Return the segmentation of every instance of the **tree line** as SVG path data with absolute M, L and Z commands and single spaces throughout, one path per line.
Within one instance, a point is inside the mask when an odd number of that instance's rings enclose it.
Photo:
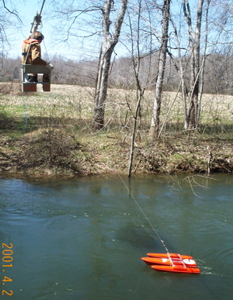
M 98 60 L 83 60 L 79 61 L 66 59 L 64 56 L 55 55 L 51 55 L 50 58 L 55 67 L 52 74 L 52 83 L 57 84 L 65 84 L 95 87 L 98 64 Z M 225 94 L 232 95 L 233 93 L 233 54 L 230 48 L 228 53 L 224 52 L 213 53 L 207 57 L 204 73 L 206 74 L 203 93 L 207 93 Z M 111 66 L 108 83 L 110 88 L 119 88 L 131 90 L 135 88 L 135 83 L 133 63 L 131 57 L 128 56 L 124 57 L 120 57 L 115 59 Z M 151 68 L 150 84 L 146 89 L 154 90 L 156 75 L 157 55 L 154 53 L 150 59 L 147 55 L 142 59 L 140 69 L 140 80 L 145 86 L 147 81 L 148 69 Z M 20 72 L 21 58 L 8 58 L 4 56 L 1 60 L 0 82 L 10 82 L 17 77 L 14 72 L 16 66 Z M 176 91 L 179 86 L 179 78 L 177 75 L 177 70 L 174 66 L 172 59 L 168 57 L 166 64 L 163 86 L 163 91 Z M 185 71 L 185 80 L 187 86 L 188 84 L 188 70 Z M 185 57 L 183 59 L 183 63 L 187 64 L 189 58 Z

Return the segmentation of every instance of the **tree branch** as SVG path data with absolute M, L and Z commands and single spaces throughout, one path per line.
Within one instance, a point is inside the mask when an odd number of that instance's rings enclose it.
M 20 21 L 22 24 L 22 21 L 18 14 L 16 13 L 18 12 L 12 11 L 6 7 L 5 0 L 1 0 L 3 1 L 4 8 L 11 14 L 15 15 Z

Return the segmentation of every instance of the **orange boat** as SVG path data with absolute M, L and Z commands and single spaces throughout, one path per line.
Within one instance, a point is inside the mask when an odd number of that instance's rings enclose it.
M 176 273 L 191 274 L 198 274 L 200 273 L 200 269 L 196 268 L 191 268 L 180 265 L 169 266 L 159 265 L 154 265 L 150 266 L 155 270 L 157 271 L 170 272 Z
M 148 253 L 146 254 L 150 257 L 161 258 L 169 258 L 168 254 L 166 253 Z M 192 256 L 182 255 L 175 253 L 169 253 L 170 257 L 173 258 L 191 259 L 193 259 L 193 257 Z
M 151 265 L 164 265 L 168 266 L 177 265 L 181 265 L 189 267 L 197 267 L 197 266 L 196 262 L 192 259 L 183 258 L 181 255 L 181 258 L 170 258 L 172 259 L 166 258 L 146 257 L 143 257 L 141 258 L 146 264 Z
M 178 273 L 195 274 L 199 274 L 201 270 L 197 268 L 197 263 L 193 260 L 192 256 L 181 255 L 176 253 L 172 253 L 166 252 L 168 253 L 147 253 L 148 257 L 144 257 L 140 258 L 147 264 L 151 266 L 154 270 L 168 272 Z

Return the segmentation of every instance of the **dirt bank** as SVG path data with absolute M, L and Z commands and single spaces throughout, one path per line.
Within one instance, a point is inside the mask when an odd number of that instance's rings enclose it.
M 18 132 L 6 130 L 1 132 L 0 141 L 0 170 L 2 174 L 14 174 L 32 176 L 82 176 L 104 174 L 127 174 L 129 157 L 130 141 L 130 137 L 124 134 L 113 132 L 104 132 L 92 135 L 78 134 L 71 133 L 69 129 L 64 128 L 60 129 L 54 129 L 44 128 L 28 133 Z M 233 173 L 233 139 L 224 139 L 214 138 L 208 139 L 198 134 L 193 134 L 192 137 L 182 134 L 164 135 L 162 140 L 151 142 L 146 139 L 137 139 L 135 144 L 134 159 L 132 173 L 140 174 L 143 173 L 166 173 L 189 172 L 193 173 L 222 172 Z

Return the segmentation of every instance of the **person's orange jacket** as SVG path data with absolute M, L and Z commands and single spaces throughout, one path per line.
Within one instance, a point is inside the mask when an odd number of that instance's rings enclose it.
M 27 39 L 23 41 L 22 48 L 22 61 L 21 59 L 22 64 L 26 64 L 24 63 L 30 64 L 46 66 L 47 64 L 47 62 L 45 60 L 41 59 L 41 50 L 40 43 L 35 39 Z M 29 49 L 30 46 L 30 49 L 28 57 L 27 62 L 26 61 L 27 54 Z

